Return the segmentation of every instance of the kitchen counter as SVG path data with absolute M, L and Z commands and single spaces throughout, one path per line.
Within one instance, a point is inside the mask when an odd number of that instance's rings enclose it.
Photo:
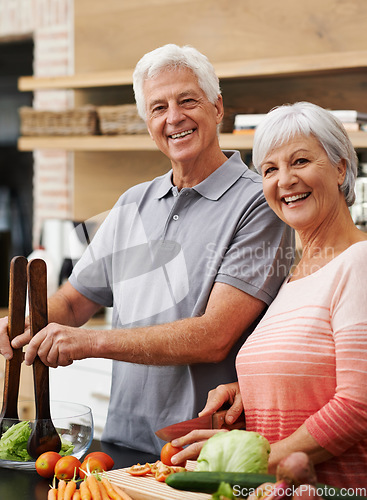
M 0 500 L 47 500 L 49 485 L 53 479 L 45 479 L 39 476 L 36 471 L 14 470 L 0 468 Z M 118 469 L 138 463 L 152 462 L 156 461 L 159 457 L 134 450 L 125 448 L 109 443 L 97 441 L 93 441 L 88 453 L 92 451 L 103 451 L 109 454 L 115 461 L 114 469 Z

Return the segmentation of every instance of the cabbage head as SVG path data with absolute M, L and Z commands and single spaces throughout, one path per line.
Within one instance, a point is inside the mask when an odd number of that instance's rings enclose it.
M 270 445 L 267 439 L 259 433 L 237 429 L 226 432 L 220 432 L 212 436 L 204 445 L 197 460 L 198 464 L 195 470 L 198 471 L 256 473 L 267 473 L 268 469 L 268 459 L 270 452 Z

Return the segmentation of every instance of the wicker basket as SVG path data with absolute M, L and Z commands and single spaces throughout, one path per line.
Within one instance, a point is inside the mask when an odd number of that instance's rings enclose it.
M 112 106 L 102 106 L 97 108 L 101 133 L 104 135 L 137 134 L 144 134 L 148 133 L 145 122 L 140 117 L 138 114 L 137 109 L 135 104 L 124 104 L 126 105 Z
M 80 135 L 93 135 L 97 133 L 97 112 L 94 106 L 89 105 L 71 110 L 61 111 L 39 111 L 29 107 L 21 107 L 19 110 L 21 122 L 21 134 L 25 136 L 57 136 Z

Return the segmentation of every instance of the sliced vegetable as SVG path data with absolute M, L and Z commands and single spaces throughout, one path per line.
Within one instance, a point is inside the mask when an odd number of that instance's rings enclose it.
M 163 464 L 163 467 L 158 468 L 158 469 L 155 474 L 155 479 L 160 482 L 165 482 L 165 481 L 173 472 L 171 468 L 170 467 Z
M 134 476 L 143 476 L 148 474 L 152 472 L 151 464 L 147 463 L 142 465 L 138 463 L 138 464 L 132 466 L 128 469 L 127 470 L 128 473 Z

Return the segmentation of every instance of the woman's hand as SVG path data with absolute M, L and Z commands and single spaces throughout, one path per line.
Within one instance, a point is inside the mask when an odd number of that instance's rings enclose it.
M 199 416 L 211 415 L 222 407 L 227 402 L 230 406 L 225 417 L 225 422 L 229 425 L 233 424 L 240 416 L 243 412 L 243 405 L 238 382 L 234 382 L 227 384 L 220 385 L 215 389 L 211 390 L 208 394 L 207 402 L 203 410 L 199 414 Z
M 203 446 L 207 440 L 215 434 L 219 432 L 228 432 L 227 430 L 215 429 L 204 429 L 200 430 L 196 430 L 192 431 L 186 435 L 176 439 L 172 441 L 172 445 L 176 447 L 185 447 L 184 450 L 176 454 L 171 457 L 171 461 L 173 465 L 178 465 L 183 463 L 187 460 L 196 460 L 200 453 Z
M 225 418 L 225 422 L 230 425 L 234 423 L 240 416 L 243 412 L 243 406 L 238 383 L 233 383 L 220 385 L 215 389 L 211 390 L 208 394 L 207 402 L 204 408 L 199 414 L 199 416 L 211 415 L 222 407 L 226 403 L 230 405 Z M 184 450 L 174 455 L 171 459 L 173 464 L 179 464 L 189 459 L 193 460 L 197 459 L 203 446 L 208 439 L 218 432 L 224 432 L 227 430 L 221 429 L 207 429 L 203 430 L 196 430 L 192 431 L 186 435 L 172 441 L 172 446 L 185 447 Z

